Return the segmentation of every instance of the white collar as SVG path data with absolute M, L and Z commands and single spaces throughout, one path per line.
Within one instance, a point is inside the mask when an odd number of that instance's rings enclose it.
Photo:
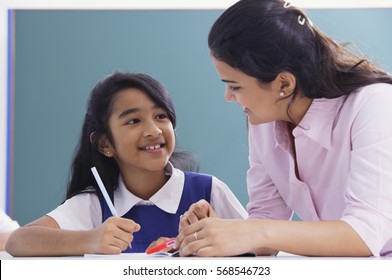
M 120 176 L 119 180 L 119 184 L 118 188 L 114 191 L 114 197 L 115 207 L 119 215 L 121 216 L 128 212 L 131 208 L 138 204 L 143 205 L 155 205 L 162 210 L 169 213 L 173 214 L 177 212 L 181 198 L 185 179 L 184 174 L 181 170 L 174 168 L 170 162 L 169 162 L 165 169 L 167 173 L 170 177 L 166 184 L 162 186 L 160 190 L 153 195 L 149 200 L 144 200 L 136 196 L 127 189 L 121 176 Z

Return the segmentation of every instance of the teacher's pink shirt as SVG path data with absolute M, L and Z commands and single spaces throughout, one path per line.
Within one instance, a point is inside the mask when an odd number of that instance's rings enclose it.
M 289 219 L 294 211 L 303 220 L 311 221 L 326 220 L 343 220 L 353 227 L 361 237 L 375 256 L 392 255 L 392 85 L 384 84 L 375 84 L 364 88 L 352 94 L 334 99 L 315 99 L 300 124 L 293 130 L 300 181 L 295 174 L 292 146 L 289 140 L 286 122 L 274 122 L 257 125 L 249 125 L 249 153 L 250 168 L 247 175 L 248 190 L 250 199 L 247 209 L 251 218 L 272 219 Z

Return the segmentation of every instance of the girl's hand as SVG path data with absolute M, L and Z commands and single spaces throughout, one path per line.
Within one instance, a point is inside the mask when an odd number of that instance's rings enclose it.
M 92 230 L 87 243 L 87 253 L 104 254 L 119 254 L 128 247 L 131 243 L 133 239 L 133 232 L 136 232 L 140 230 L 140 225 L 129 219 L 117 217 L 110 217 L 102 224 L 93 230 Z
M 159 245 L 169 241 L 173 239 L 174 238 L 160 237 L 159 239 L 151 243 L 146 250 L 147 251 Z M 173 252 L 175 251 L 175 247 L 171 246 L 163 250 L 163 252 Z
M 205 218 L 211 217 L 215 217 L 217 216 L 215 212 L 211 206 L 206 200 L 202 199 L 197 202 L 192 204 L 189 209 L 188 211 L 187 211 L 182 215 L 181 216 L 179 224 L 179 232 L 183 231 L 185 228 L 194 223 Z

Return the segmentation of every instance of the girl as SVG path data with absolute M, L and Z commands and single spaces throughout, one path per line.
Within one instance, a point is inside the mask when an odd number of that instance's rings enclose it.
M 292 254 L 312 256 L 380 256 L 392 255 L 392 125 L 392 76 L 365 59 L 359 58 L 315 28 L 303 12 L 287 2 L 279 0 L 241 0 L 225 11 L 217 20 L 210 31 L 208 41 L 213 63 L 221 79 L 227 86 L 225 96 L 227 101 L 239 103 L 247 117 L 249 125 L 249 156 L 250 168 L 247 174 L 247 183 L 250 200 L 247 206 L 250 219 L 239 221 L 215 219 L 199 219 L 214 215 L 208 204 L 203 202 L 193 206 L 186 214 L 187 219 L 181 219 L 181 230 L 175 246 L 180 246 L 181 255 L 216 256 L 234 255 L 253 250 L 259 254 L 274 254 L 281 250 Z M 294 212 L 300 217 L 302 221 L 291 221 Z
M 6 245 L 7 252 L 14 256 L 27 256 L 82 255 L 87 253 L 116 254 L 123 252 L 144 252 L 149 245 L 161 237 L 175 237 L 178 233 L 179 218 L 193 203 L 201 199 L 208 200 L 222 218 L 240 218 L 248 215 L 239 202 L 224 183 L 212 176 L 191 172 L 184 172 L 177 168 L 192 169 L 194 164 L 189 164 L 188 154 L 175 152 L 175 135 L 176 117 L 172 101 L 166 89 L 157 81 L 150 76 L 138 73 L 123 73 L 117 72 L 100 81 L 91 92 L 79 144 L 73 161 L 70 181 L 68 187 L 66 201 L 56 209 L 43 217 L 15 231 L 10 237 Z M 96 167 L 120 217 L 112 217 L 90 169 Z

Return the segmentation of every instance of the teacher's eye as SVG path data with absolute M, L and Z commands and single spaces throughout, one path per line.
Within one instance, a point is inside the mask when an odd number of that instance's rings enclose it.
M 236 86 L 229 86 L 229 89 L 232 91 L 237 91 L 242 87 Z

